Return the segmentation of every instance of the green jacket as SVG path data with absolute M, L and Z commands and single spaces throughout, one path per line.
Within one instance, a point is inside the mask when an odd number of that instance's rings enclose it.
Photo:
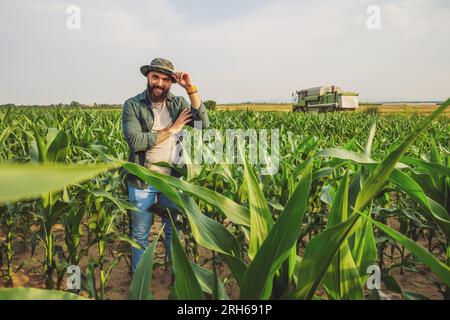
M 125 101 L 122 113 L 122 127 L 124 136 L 130 149 L 128 161 L 137 164 L 144 165 L 146 150 L 153 148 L 155 144 L 157 136 L 156 132 L 152 130 L 154 118 L 153 113 L 150 107 L 150 103 L 146 90 L 141 93 Z M 195 121 L 200 121 L 202 129 L 209 127 L 209 121 L 207 112 L 203 102 L 198 110 L 192 107 L 190 103 L 183 97 L 179 96 L 175 96 L 170 92 L 167 97 L 167 106 L 173 122 L 176 120 L 183 109 L 190 109 L 194 118 L 188 125 L 193 126 Z M 130 183 L 141 190 L 149 186 L 147 183 L 132 174 L 123 172 L 126 176 L 126 182 Z

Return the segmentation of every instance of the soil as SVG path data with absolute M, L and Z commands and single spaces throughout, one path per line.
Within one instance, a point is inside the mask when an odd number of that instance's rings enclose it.
M 45 288 L 45 282 L 43 278 L 43 268 L 41 263 L 44 253 L 42 245 L 38 244 L 34 256 L 31 258 L 30 244 L 20 243 L 15 245 L 15 253 L 13 261 L 14 270 L 25 261 L 25 264 L 18 272 L 14 273 L 14 287 L 24 287 Z M 401 273 L 399 268 L 395 268 L 390 273 L 397 281 L 403 290 L 415 292 L 432 299 L 444 299 L 435 283 L 439 283 L 438 279 L 430 272 L 426 266 L 419 265 L 415 267 L 421 272 L 405 271 Z M 156 250 L 151 291 L 156 299 L 168 299 L 170 292 L 170 272 L 165 266 L 164 246 L 161 238 L 157 245 Z M 106 289 L 107 299 L 116 300 L 127 299 L 128 289 L 131 283 L 131 278 L 128 261 L 121 259 L 120 263 L 112 270 Z M 239 299 L 239 288 L 226 264 L 218 266 L 218 274 L 221 279 L 232 279 L 224 282 L 225 287 L 230 299 Z M 212 262 L 212 252 L 199 246 L 199 265 L 211 270 Z M 403 299 L 401 294 L 390 291 L 382 284 L 382 299 Z M 80 269 L 84 272 L 89 259 L 98 257 L 96 245 L 89 250 L 89 256 L 82 259 Z M 159 233 L 161 226 L 161 219 L 157 216 L 151 230 L 150 241 Z M 60 226 L 55 231 L 57 243 L 63 244 L 64 229 Z M 122 252 L 127 245 L 118 242 L 112 253 Z M 385 266 L 400 262 L 399 254 L 396 254 L 395 260 L 385 259 Z M 325 299 L 327 298 L 323 288 L 319 288 L 317 295 Z M 6 279 L 0 279 L 0 288 L 7 286 Z M 64 278 L 61 289 L 66 289 L 66 282 Z M 80 294 L 87 296 L 86 292 Z

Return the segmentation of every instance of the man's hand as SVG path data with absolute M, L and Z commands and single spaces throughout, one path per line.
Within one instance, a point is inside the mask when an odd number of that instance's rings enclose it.
M 193 83 L 191 76 L 189 73 L 180 71 L 177 71 L 174 76 L 175 79 L 180 86 L 187 90 L 192 87 L 194 86 Z
M 172 125 L 171 127 L 158 131 L 157 130 L 157 134 L 156 145 L 161 143 L 166 140 L 171 136 L 178 133 L 182 130 L 184 126 L 192 120 L 192 115 L 189 109 L 183 109 L 183 110 L 180 114 L 177 119 Z
M 189 96 L 189 98 L 191 102 L 192 107 L 198 110 L 201 104 L 201 99 L 197 92 L 197 90 L 196 86 L 194 86 L 191 75 L 187 72 L 177 71 L 174 75 L 174 77 L 178 84 L 184 88 L 187 92 Z
M 192 115 L 189 109 L 183 109 L 176 121 L 173 124 L 169 129 L 169 130 L 171 133 L 172 134 L 176 134 L 180 132 L 186 124 L 192 121 Z

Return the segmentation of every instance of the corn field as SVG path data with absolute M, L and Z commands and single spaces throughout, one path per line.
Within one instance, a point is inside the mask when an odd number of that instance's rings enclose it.
M 429 117 L 417 115 L 382 115 L 363 113 L 310 114 L 240 111 L 209 112 L 211 127 L 223 131 L 230 129 L 279 129 L 279 171 L 273 175 L 262 175 L 260 166 L 248 164 L 191 164 L 177 169 L 182 179 L 156 173 L 127 161 L 128 147 L 123 136 L 120 110 L 45 108 L 0 108 L 0 287 L 0 299 L 56 298 L 61 299 L 109 299 L 108 282 L 121 260 L 130 263 L 130 246 L 141 246 L 131 239 L 129 211 L 135 208 L 127 200 L 122 172 L 127 171 L 155 186 L 180 208 L 181 221 L 173 221 L 180 231 L 172 240 L 172 262 L 175 278 L 170 297 L 174 299 L 230 299 L 229 283 L 234 282 L 235 296 L 241 299 L 320 299 L 343 300 L 384 299 L 384 291 L 394 292 L 403 299 L 426 299 L 430 298 L 402 286 L 392 275 L 393 271 L 425 274 L 442 299 L 450 299 L 450 118 L 439 115 L 450 105 L 448 100 Z M 157 235 L 146 249 L 128 290 L 128 299 L 154 299 L 154 294 L 150 291 L 157 243 L 163 240 Z M 24 265 L 12 262 L 19 247 L 25 247 L 40 266 L 37 270 L 46 288 L 16 288 L 15 275 Z M 68 290 L 64 284 L 72 266 L 81 266 L 81 288 Z M 382 289 L 367 286 L 371 279 L 370 266 L 380 267 Z M 198 255 L 201 248 L 211 253 L 211 264 L 202 266 Z M 39 247 L 44 254 L 38 258 L 33 255 Z M 63 238 L 55 236 L 57 228 L 63 231 Z

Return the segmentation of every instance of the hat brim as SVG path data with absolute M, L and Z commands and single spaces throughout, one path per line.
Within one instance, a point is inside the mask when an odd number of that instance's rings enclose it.
M 176 83 L 177 81 L 175 80 L 174 73 L 170 70 L 165 69 L 148 65 L 145 65 L 140 68 L 141 73 L 146 77 L 147 77 L 148 73 L 152 71 L 162 73 L 170 76 L 171 78 L 172 83 Z

